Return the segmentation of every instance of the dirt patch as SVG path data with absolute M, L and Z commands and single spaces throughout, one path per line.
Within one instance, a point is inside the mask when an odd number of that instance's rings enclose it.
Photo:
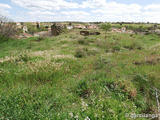
M 38 32 L 34 34 L 34 37 L 50 37 L 51 35 L 51 31 L 40 31 L 42 32 Z
M 25 33 L 23 33 L 21 34 L 15 38 L 19 39 L 23 39 L 33 37 L 31 34 Z

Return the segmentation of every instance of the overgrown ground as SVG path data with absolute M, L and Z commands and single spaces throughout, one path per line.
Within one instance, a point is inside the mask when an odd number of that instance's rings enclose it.
M 79 35 L 79 30 L 74 30 L 56 37 L 50 38 L 32 38 L 20 40 L 11 40 L 0 44 L 0 119 L 27 120 L 39 119 L 43 120 L 47 120 L 51 119 L 56 120 L 74 120 L 76 119 L 83 120 L 88 118 L 92 120 L 125 120 L 132 119 L 124 117 L 126 113 L 156 113 L 157 110 L 154 87 L 160 89 L 160 37 L 154 34 L 146 35 L 136 35 L 112 33 L 108 33 L 106 40 L 103 31 L 101 31 L 102 34 L 98 36 L 93 36 L 85 37 Z M 136 118 L 140 120 L 146 120 L 142 118 Z

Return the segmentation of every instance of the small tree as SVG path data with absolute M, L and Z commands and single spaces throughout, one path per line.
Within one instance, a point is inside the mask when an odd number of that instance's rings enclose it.
M 101 29 L 105 30 L 105 40 L 107 37 L 107 32 L 110 31 L 111 27 L 111 24 L 107 23 L 108 24 L 103 24 L 101 25 Z
M 0 41 L 4 41 L 9 39 L 9 38 L 14 36 L 16 33 L 17 32 L 15 23 L 11 22 L 13 21 L 8 18 L 0 15 Z

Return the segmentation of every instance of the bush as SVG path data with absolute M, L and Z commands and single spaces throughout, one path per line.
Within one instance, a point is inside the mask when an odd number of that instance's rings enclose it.
M 76 94 L 80 96 L 81 97 L 85 98 L 89 97 L 90 93 L 90 92 L 87 82 L 83 80 L 84 81 L 80 81 L 77 86 L 76 89 Z
M 86 51 L 84 49 L 80 48 L 78 49 L 77 49 L 75 53 L 75 57 L 80 58 L 82 58 L 86 56 Z
M 6 41 L 10 38 L 14 36 L 17 32 L 16 28 L 15 23 L 14 23 L 9 19 L 3 16 L 0 16 L 0 41 Z
M 125 48 L 130 50 L 139 49 L 139 50 L 143 49 L 143 48 L 141 44 L 141 43 L 136 42 L 132 42 L 131 44 L 123 46 Z
M 103 57 L 101 57 L 99 58 L 95 61 L 94 66 L 95 70 L 106 68 L 106 67 L 110 62 L 111 61 Z
M 117 45 L 118 46 L 114 46 L 112 49 L 113 52 L 120 51 L 121 47 Z
M 44 37 L 39 37 L 38 36 L 37 41 L 41 41 L 45 39 Z
M 87 40 L 83 39 L 79 39 L 78 42 L 80 44 L 84 45 L 88 45 L 89 44 Z

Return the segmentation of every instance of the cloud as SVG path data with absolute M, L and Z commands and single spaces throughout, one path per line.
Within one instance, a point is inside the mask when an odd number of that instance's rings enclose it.
M 74 15 L 79 16 L 83 16 L 81 15 L 86 16 L 91 15 L 89 13 L 82 11 L 64 11 L 60 13 L 66 15 L 71 15 L 72 16 Z
M 59 10 L 63 8 L 67 9 L 72 8 L 77 8 L 78 6 L 78 4 L 73 2 L 68 2 L 64 0 L 31 0 L 33 1 L 27 0 L 11 0 L 12 2 L 24 8 L 34 10 L 38 10 L 36 9 L 40 10 L 38 9 L 45 10 Z
M 159 14 L 160 12 L 160 4 L 138 5 L 140 4 L 127 4 L 115 2 L 109 2 L 106 0 L 84 0 L 77 2 L 72 2 L 72 0 L 22 0 L 11 0 L 12 2 L 26 10 L 26 13 L 30 19 L 34 20 L 45 21 L 50 20 L 55 21 L 53 20 L 62 21 L 64 20 L 71 21 L 115 21 L 113 22 L 120 21 L 128 21 L 133 22 L 131 21 L 140 22 L 148 22 L 146 21 L 155 22 L 159 22 L 160 20 Z
M 128 4 L 130 5 L 113 2 L 110 2 L 108 3 L 103 7 L 91 10 L 92 13 L 96 15 L 100 15 L 98 16 L 102 18 L 101 19 L 108 21 L 127 21 L 131 22 L 134 21 L 138 21 L 140 16 L 141 16 L 142 12 L 142 6 L 135 4 Z
M 0 3 L 0 15 L 9 16 L 9 12 L 8 9 L 12 9 L 10 8 L 12 7 L 7 4 L 4 4 Z
M 54 12 L 46 11 L 33 11 L 35 12 L 30 11 L 29 13 L 28 11 L 28 14 L 34 16 L 45 15 L 46 16 L 51 15 L 55 15 L 55 13 Z
M 144 6 L 136 4 L 123 4 L 115 2 L 109 2 L 105 4 L 106 5 L 95 9 L 92 9 L 91 11 L 92 13 L 101 17 L 100 20 L 105 21 L 111 21 L 118 22 L 116 21 L 133 22 L 149 22 L 147 21 L 154 22 L 160 22 L 160 16 L 159 18 L 160 8 L 160 4 L 154 5 L 156 4 L 148 5 Z
M 4 4 L 0 3 L 0 8 L 7 9 L 11 8 L 12 7 L 7 4 Z

